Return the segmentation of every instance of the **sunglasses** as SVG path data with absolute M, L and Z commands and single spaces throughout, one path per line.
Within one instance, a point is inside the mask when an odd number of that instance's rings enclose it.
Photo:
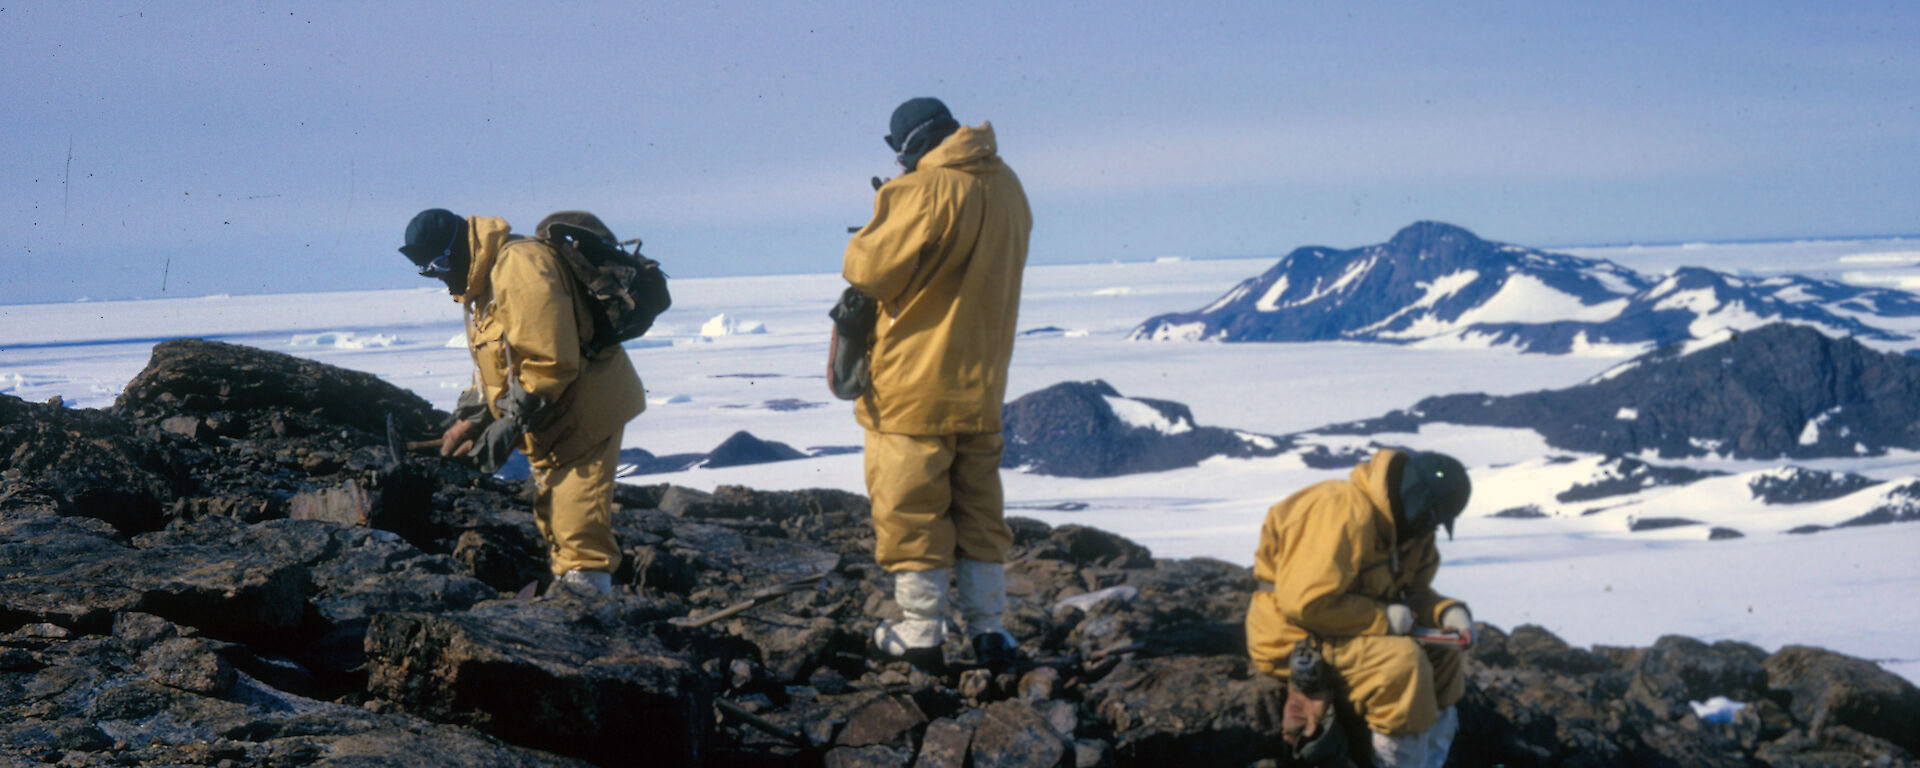
M 419 268 L 418 272 L 422 277 L 443 278 L 452 271 L 450 258 L 452 248 L 460 233 L 457 228 L 455 232 L 441 254 Z

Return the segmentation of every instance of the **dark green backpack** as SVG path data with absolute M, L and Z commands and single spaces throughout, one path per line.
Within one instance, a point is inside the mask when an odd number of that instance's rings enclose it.
M 619 241 L 595 215 L 582 211 L 559 211 L 548 216 L 537 225 L 535 237 L 556 249 L 590 300 L 594 327 L 590 338 L 582 342 L 582 351 L 588 358 L 603 349 L 645 335 L 657 316 L 672 306 L 666 276 L 657 262 L 640 254 L 640 239 Z

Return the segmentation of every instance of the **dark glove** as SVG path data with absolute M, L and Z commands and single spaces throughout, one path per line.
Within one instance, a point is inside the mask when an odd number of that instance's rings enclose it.
M 516 448 L 521 434 L 518 424 L 513 420 L 502 418 L 489 423 L 476 439 L 468 454 L 472 458 L 476 460 L 481 471 L 488 474 L 498 472 Z
M 463 391 L 459 398 L 448 422 L 443 425 L 443 429 L 452 427 L 455 422 L 464 421 L 471 422 L 483 427 L 492 420 L 492 416 L 485 406 L 478 385 Z
M 861 397 L 871 385 L 868 357 L 868 343 L 877 320 L 877 303 L 858 289 L 850 286 L 829 313 L 836 326 L 831 341 L 828 378 L 831 391 L 838 399 L 851 400 Z
M 506 389 L 494 404 L 501 416 L 486 425 L 468 455 L 476 459 L 482 471 L 490 474 L 499 471 L 518 444 L 521 435 L 541 423 L 548 406 L 544 399 L 535 396 L 523 388 L 515 377 L 508 376 Z

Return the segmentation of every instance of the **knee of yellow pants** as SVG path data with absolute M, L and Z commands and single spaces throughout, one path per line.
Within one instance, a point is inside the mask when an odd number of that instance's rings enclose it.
M 949 474 L 954 454 L 951 437 L 902 435 L 867 431 L 864 464 L 876 538 L 875 560 L 887 571 L 922 571 L 953 566 L 957 533 L 950 510 L 952 502 Z
M 1464 696 L 1465 687 L 1464 662 L 1465 653 L 1458 649 L 1435 646 L 1424 648 L 1433 674 L 1436 706 L 1441 712 L 1457 704 Z
M 557 575 L 573 569 L 612 572 L 618 568 L 622 558 L 610 527 L 614 474 L 617 467 L 619 445 L 617 439 L 610 438 L 603 447 L 577 463 L 547 467 L 539 472 L 540 491 L 536 501 L 536 520 L 549 546 L 550 570 Z
M 1425 653 L 1413 639 L 1402 636 L 1370 636 L 1343 639 L 1329 643 L 1327 658 L 1338 670 L 1348 689 L 1351 702 L 1373 731 L 1396 736 L 1423 732 L 1437 720 L 1439 712 L 1434 685 L 1434 671 Z

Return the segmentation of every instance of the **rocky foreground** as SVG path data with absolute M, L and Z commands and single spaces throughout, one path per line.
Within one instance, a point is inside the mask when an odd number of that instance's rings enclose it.
M 545 568 L 525 489 L 434 457 L 405 455 L 404 440 L 430 437 L 440 416 L 427 403 L 372 376 L 244 347 L 183 340 L 165 343 L 112 409 L 93 411 L 0 399 L 0 764 L 280 766 L 460 765 L 1193 766 L 1277 765 L 1281 686 L 1250 673 L 1239 626 L 1253 581 L 1247 569 L 1212 560 L 1157 560 L 1135 543 L 1097 530 L 1017 519 L 1008 623 L 1033 661 L 999 674 L 972 667 L 956 641 L 944 676 L 868 660 L 864 638 L 891 606 L 888 578 L 871 563 L 866 499 L 842 492 L 621 486 L 615 528 L 627 554 L 612 601 L 533 597 Z M 1920 689 L 1866 661 L 1806 646 L 1769 653 L 1750 645 L 1665 636 L 1650 648 L 1573 648 L 1538 627 L 1480 628 L 1453 766 L 1911 766 L 1920 747 Z M 1688 703 L 1721 696 L 1748 704 L 1727 722 L 1703 721 Z

